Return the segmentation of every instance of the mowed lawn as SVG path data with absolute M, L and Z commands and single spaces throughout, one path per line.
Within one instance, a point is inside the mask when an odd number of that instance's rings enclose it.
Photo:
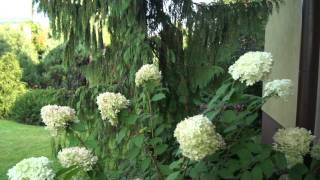
M 43 127 L 27 125 L 20 124 L 12 121 L 0 120 L 0 180 L 4 180 L 7 179 L 6 173 L 8 169 L 24 158 L 44 156 L 49 157 L 47 158 L 52 159 L 51 150 L 50 135 Z

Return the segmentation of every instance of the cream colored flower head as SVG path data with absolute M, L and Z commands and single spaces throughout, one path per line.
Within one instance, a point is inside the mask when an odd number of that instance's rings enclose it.
M 234 64 L 229 67 L 229 72 L 234 80 L 238 80 L 243 83 L 244 81 L 248 87 L 264 79 L 268 74 L 271 70 L 273 61 L 272 59 L 272 55 L 270 53 L 264 52 L 247 52 L 238 59 Z
M 303 128 L 295 127 L 294 128 L 290 128 L 280 129 L 277 131 L 273 137 L 274 141 L 273 148 L 277 151 L 284 153 L 287 157 L 288 165 L 291 166 L 296 165 L 292 162 L 299 162 L 298 160 L 304 159 L 303 158 L 303 156 L 310 152 L 310 145 L 314 137 L 311 133 L 311 132 Z
M 47 105 L 41 108 L 41 117 L 43 121 L 46 126 L 46 128 L 50 131 L 53 136 L 57 135 L 57 134 L 60 130 L 64 130 L 69 123 L 71 122 L 75 122 L 76 120 L 76 114 L 75 110 L 67 106 L 49 105 Z
M 216 132 L 215 127 L 210 120 L 206 117 L 202 115 L 197 115 L 186 119 L 177 124 L 176 128 L 174 132 L 174 136 L 177 140 L 180 145 L 181 150 L 183 155 L 193 160 L 199 161 L 209 155 L 213 154 L 217 151 L 224 147 L 225 143 L 221 135 Z
M 285 100 L 288 96 L 292 95 L 292 91 L 293 85 L 291 80 L 289 79 L 282 79 L 280 80 L 274 80 L 270 82 L 266 83 L 266 84 L 264 88 L 264 93 L 263 97 L 270 97 L 274 96 L 275 97 L 279 97 Z
M 57 156 L 59 161 L 63 167 L 67 168 L 73 166 L 79 167 L 83 169 L 84 171 L 88 171 L 92 170 L 93 166 L 97 163 L 98 158 L 90 151 L 83 147 L 72 147 L 68 148 L 65 148 L 60 151 Z
M 139 87 L 146 83 L 150 82 L 154 82 L 159 83 L 161 80 L 161 73 L 156 65 L 152 64 L 145 64 L 136 72 L 135 79 L 135 83 L 137 87 Z
M 118 118 L 117 117 L 119 112 L 123 109 L 127 108 L 129 105 L 129 100 L 126 99 L 126 97 L 119 93 L 106 92 L 101 94 L 97 97 L 97 105 L 103 120 L 104 120 L 108 119 L 112 126 L 117 126 L 118 122 Z
M 320 160 L 320 144 L 317 144 L 313 146 L 311 152 L 311 157 L 317 160 Z
M 32 158 L 25 159 L 16 164 L 15 166 L 8 170 L 7 175 L 9 180 L 53 180 L 55 176 L 55 174 L 52 168 L 52 163 L 45 157 L 30 157 Z

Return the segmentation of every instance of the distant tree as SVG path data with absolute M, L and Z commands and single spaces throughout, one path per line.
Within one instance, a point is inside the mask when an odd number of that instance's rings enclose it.
M 16 98 L 20 95 L 25 92 L 25 84 L 21 81 L 22 75 L 22 70 L 16 57 L 16 56 L 11 53 L 12 54 L 6 54 L 0 57 L 0 118 L 2 118 L 7 115 Z

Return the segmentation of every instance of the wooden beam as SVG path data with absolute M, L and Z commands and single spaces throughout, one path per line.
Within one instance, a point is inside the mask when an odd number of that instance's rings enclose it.
M 319 62 L 320 22 L 320 0 L 303 0 L 302 21 L 302 30 L 300 58 L 299 75 L 298 98 L 296 126 L 303 127 L 314 132 L 316 115 L 317 95 Z

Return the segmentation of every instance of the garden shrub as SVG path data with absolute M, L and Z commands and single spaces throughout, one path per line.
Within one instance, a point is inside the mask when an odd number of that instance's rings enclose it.
M 22 70 L 16 57 L 12 54 L 6 54 L 0 57 L 0 118 L 2 118 L 7 115 L 10 109 L 17 97 L 24 93 L 25 89 L 25 85 L 21 80 L 22 74 Z
M 23 95 L 18 98 L 17 99 L 11 109 L 10 114 L 10 118 L 18 122 L 24 123 L 26 124 L 43 125 L 42 121 L 40 117 L 40 113 L 41 107 L 42 107 L 49 104 L 68 105 L 70 104 L 70 102 L 72 95 L 70 91 L 63 89 L 33 89 L 35 90 L 30 90 Z

